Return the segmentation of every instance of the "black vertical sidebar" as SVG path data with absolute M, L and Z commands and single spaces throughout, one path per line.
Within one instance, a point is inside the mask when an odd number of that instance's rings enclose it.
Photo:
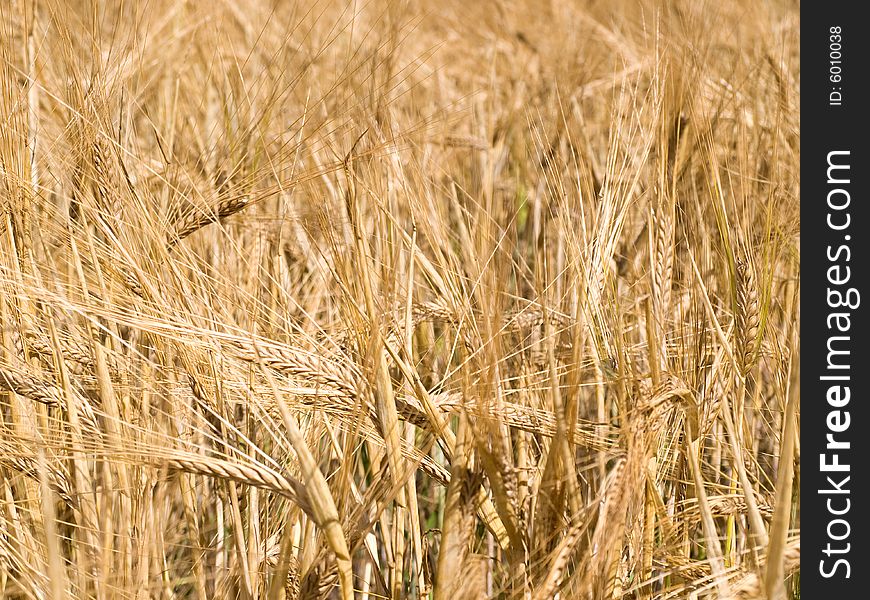
M 861 3 L 837 2 L 803 3 L 801 23 L 801 373 L 800 447 L 801 509 L 801 597 L 809 599 L 870 597 L 867 514 L 870 509 L 870 416 L 867 409 L 870 374 L 870 340 L 867 315 L 870 310 L 870 289 L 868 285 L 870 230 L 868 183 L 870 179 L 870 139 L 866 113 L 870 108 L 870 96 L 865 82 L 870 64 L 870 33 L 867 21 L 860 16 Z

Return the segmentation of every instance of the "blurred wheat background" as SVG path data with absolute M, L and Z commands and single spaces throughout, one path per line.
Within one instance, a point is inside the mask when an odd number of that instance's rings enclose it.
M 0 10 L 0 597 L 13 599 L 112 598 L 550 599 L 799 598 L 799 11 L 791 2 L 616 1 L 228 0 L 4 0 Z

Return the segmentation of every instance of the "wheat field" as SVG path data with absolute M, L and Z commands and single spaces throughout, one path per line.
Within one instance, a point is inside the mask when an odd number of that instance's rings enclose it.
M 292 0 L 4 0 L 0 6 L 0 595 L 8 599 L 117 598 L 551 599 L 800 598 L 799 405 L 799 11 L 796 3 L 686 0 L 550 1 Z

